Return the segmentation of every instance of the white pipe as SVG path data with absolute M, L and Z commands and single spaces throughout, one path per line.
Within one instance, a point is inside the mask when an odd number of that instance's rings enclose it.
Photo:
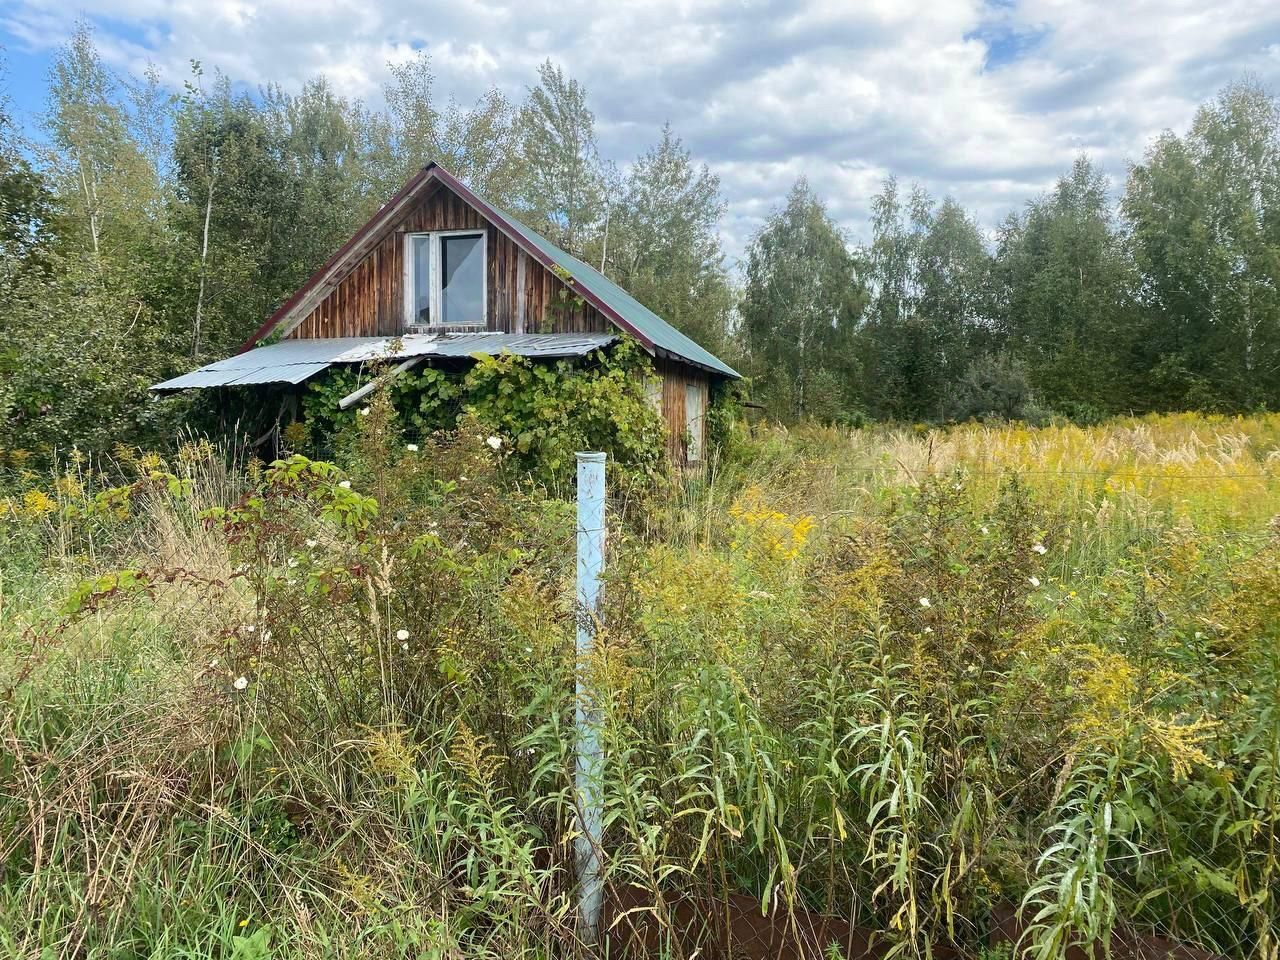
M 601 800 L 603 761 L 599 740 L 599 708 L 591 701 L 585 678 L 593 650 L 599 614 L 605 543 L 605 454 L 601 452 L 578 452 L 577 456 L 577 537 L 576 596 L 577 624 L 576 645 L 577 665 L 575 725 L 578 834 L 575 840 L 575 855 L 579 886 L 580 919 L 583 938 L 589 944 L 597 940 L 603 888 L 601 873 L 600 841 L 603 811 Z
M 381 376 L 375 378 L 341 399 L 338 405 L 340 410 L 345 410 L 359 401 L 391 379 L 404 372 L 426 359 L 426 354 L 409 358 Z

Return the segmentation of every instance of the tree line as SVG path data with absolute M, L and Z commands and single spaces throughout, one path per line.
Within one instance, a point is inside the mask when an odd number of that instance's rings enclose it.
M 54 58 L 39 129 L 22 129 L 0 109 L 0 447 L 46 455 L 57 449 L 164 443 L 199 399 L 149 402 L 149 383 L 231 352 L 418 168 L 438 160 L 486 197 L 630 290 L 639 300 L 750 375 L 752 396 L 779 418 L 939 420 L 1056 413 L 1083 418 L 1118 412 L 1184 408 L 1239 410 L 1275 404 L 1280 391 L 1280 139 L 1277 100 L 1254 83 L 1235 84 L 1202 108 L 1186 135 L 1164 134 L 1130 172 L 1117 210 L 1108 180 L 1086 159 L 988 237 L 961 205 L 888 180 L 873 203 L 868 243 L 857 244 L 833 222 L 815 191 L 802 179 L 752 238 L 739 273 L 729 265 L 718 230 L 726 207 L 718 179 L 667 126 L 649 149 L 623 163 L 601 156 L 587 90 L 548 61 L 517 101 L 496 88 L 467 104 L 439 95 L 426 54 L 391 66 L 381 108 L 343 97 L 321 76 L 292 93 L 272 84 L 248 93 L 195 62 L 181 92 L 168 90 L 155 73 L 121 77 L 106 66 L 83 26 Z
M 1166 131 L 1130 169 L 1117 205 L 1109 180 L 1088 157 L 1080 157 L 1050 191 L 1008 215 L 989 239 L 972 216 L 950 197 L 939 202 L 917 186 L 906 191 L 891 177 L 872 203 L 868 244 L 854 245 L 831 220 L 822 201 L 803 179 L 749 244 L 740 306 L 741 340 L 757 396 L 778 416 L 865 417 L 936 421 L 997 416 L 1035 419 L 1056 413 L 1084 421 L 1120 413 L 1192 409 L 1233 412 L 1275 407 L 1280 400 L 1280 101 L 1256 83 L 1239 81 L 1202 106 L 1184 136 Z

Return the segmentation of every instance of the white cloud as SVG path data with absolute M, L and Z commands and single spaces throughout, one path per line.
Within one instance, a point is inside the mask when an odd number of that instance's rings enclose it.
M 729 249 L 737 251 L 798 175 L 805 174 L 855 236 L 863 236 L 869 199 L 887 173 L 957 197 L 989 225 L 1053 182 L 1079 152 L 1089 152 L 1117 179 L 1161 128 L 1185 126 L 1197 104 L 1246 71 L 1273 85 L 1280 80 L 1280 6 L 1261 0 L 1130 0 L 1120 3 L 1103 0 L 880 0 L 852 5 L 845 0 L 716 0 L 703 4 L 687 0 L 526 0 L 491 5 L 474 0 L 428 5 L 406 0 L 369 4 L 355 0 L 86 0 L 70 10 L 58 0 L 10 0 L 3 24 L 15 44 L 40 51 L 64 42 L 80 12 L 96 22 L 103 53 L 123 69 L 140 70 L 150 59 L 176 85 L 193 57 L 250 86 L 272 80 L 294 89 L 308 76 L 325 72 L 342 92 L 376 102 L 388 60 L 401 61 L 423 46 L 431 53 L 440 92 L 468 102 L 493 83 L 519 97 L 542 59 L 551 57 L 589 87 L 607 154 L 624 161 L 652 142 L 668 119 L 690 147 L 721 176 L 730 205 L 724 228 Z

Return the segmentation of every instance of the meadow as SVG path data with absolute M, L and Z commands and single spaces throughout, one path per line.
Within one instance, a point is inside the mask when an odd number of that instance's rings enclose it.
M 1026 955 L 1046 960 L 1126 930 L 1155 933 L 1228 957 L 1280 958 L 1280 416 L 1161 415 L 1081 427 L 967 424 L 945 429 L 738 428 L 708 470 L 643 490 L 622 487 L 610 505 L 609 571 L 596 655 L 574 662 L 573 504 L 520 478 L 476 427 L 408 444 L 379 402 L 340 465 L 295 454 L 266 465 L 197 439 L 167 458 L 121 449 L 108 464 L 69 461 L 54 475 L 33 472 L 7 450 L 0 513 L 0 958 L 582 957 L 574 910 L 572 716 L 579 673 L 603 719 L 604 864 L 615 932 L 642 922 L 667 957 L 711 956 L 723 906 L 747 896 L 760 913 L 782 918 L 811 910 L 876 931 L 888 955 L 921 958 L 948 946 L 976 959 L 1011 955 L 988 940 L 997 913 L 1021 906 Z M 706 928 L 691 940 L 673 918 L 696 902 Z

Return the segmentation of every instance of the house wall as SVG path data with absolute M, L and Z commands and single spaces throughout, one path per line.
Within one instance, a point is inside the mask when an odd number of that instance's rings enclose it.
M 364 336 L 392 336 L 404 332 L 404 237 L 406 233 L 468 229 L 486 229 L 488 283 L 487 330 L 518 333 L 603 332 L 613 329 L 610 321 L 594 307 L 571 296 L 556 296 L 566 287 L 562 280 L 527 254 L 448 188 L 439 186 L 385 228 L 376 244 L 287 336 L 294 338 L 314 338 Z
M 668 438 L 668 455 L 675 464 L 685 464 L 687 460 L 686 432 L 697 432 L 704 457 L 707 446 L 706 437 L 705 413 L 710 403 L 710 376 L 697 368 L 663 358 L 654 358 L 654 366 L 662 381 L 661 413 L 667 428 Z M 694 424 L 687 423 L 686 398 L 688 389 L 698 390 L 702 395 L 704 416 Z

